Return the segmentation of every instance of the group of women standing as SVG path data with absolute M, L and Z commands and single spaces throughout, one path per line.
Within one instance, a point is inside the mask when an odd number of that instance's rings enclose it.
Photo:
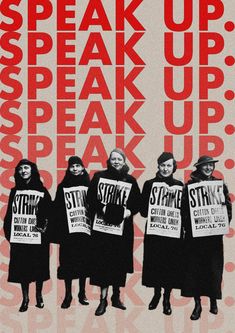
M 100 287 L 100 302 L 94 314 L 98 316 L 106 313 L 108 289 L 111 285 L 113 291 L 111 299 L 112 306 L 124 310 L 125 306 L 120 299 L 120 288 L 125 286 L 127 273 L 133 273 L 133 243 L 134 239 L 133 216 L 139 212 L 144 217 L 149 217 L 150 208 L 154 197 L 161 192 L 162 184 L 170 189 L 177 188 L 179 193 L 183 191 L 182 200 L 175 200 L 181 213 L 182 224 L 177 237 L 149 232 L 149 219 L 145 226 L 144 251 L 142 285 L 154 288 L 154 294 L 149 306 L 149 311 L 157 308 L 161 295 L 161 288 L 164 288 L 163 303 L 163 314 L 171 315 L 170 293 L 173 288 L 181 289 L 182 296 L 195 298 L 195 307 L 191 316 L 192 320 L 199 319 L 202 312 L 200 296 L 208 296 L 211 302 L 210 311 L 216 315 L 218 311 L 216 300 L 221 298 L 221 286 L 223 267 L 223 244 L 222 235 L 197 237 L 193 237 L 188 191 L 188 186 L 193 183 L 218 180 L 212 175 L 217 161 L 208 156 L 202 156 L 195 165 L 196 169 L 191 175 L 191 179 L 185 186 L 172 176 L 177 168 L 174 156 L 167 152 L 162 153 L 158 159 L 158 170 L 155 178 L 146 181 L 141 195 L 136 179 L 128 173 L 129 169 L 126 163 L 126 156 L 121 149 L 113 149 L 107 162 L 107 169 L 96 173 L 91 181 L 81 159 L 76 156 L 70 157 L 64 179 L 58 186 L 54 202 L 52 202 L 49 193 L 42 185 L 36 165 L 25 159 L 19 162 L 15 170 L 15 187 L 11 190 L 7 212 L 4 222 L 5 235 L 10 244 L 10 260 L 8 281 L 21 283 L 23 298 L 19 311 L 23 312 L 27 310 L 29 301 L 28 290 L 29 282 L 36 282 L 36 306 L 40 308 L 44 306 L 42 295 L 43 281 L 49 279 L 49 242 L 56 242 L 60 244 L 59 257 L 58 278 L 65 281 L 65 296 L 60 308 L 68 308 L 72 300 L 72 279 L 79 279 L 79 290 L 78 299 L 81 304 L 88 305 L 85 290 L 86 277 L 90 277 L 90 283 Z M 223 205 L 227 207 L 229 222 L 231 219 L 231 204 L 227 187 L 223 184 Z M 26 229 L 19 228 L 19 224 L 26 223 L 26 213 L 35 221 L 30 232 Z M 166 201 L 167 193 L 160 197 Z M 152 221 L 158 221 L 154 215 Z

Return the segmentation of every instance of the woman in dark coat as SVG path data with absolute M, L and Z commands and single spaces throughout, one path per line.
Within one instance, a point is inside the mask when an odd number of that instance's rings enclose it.
M 79 289 L 78 300 L 83 305 L 88 305 L 88 303 L 85 292 L 85 286 L 86 278 L 89 273 L 89 260 L 90 228 L 90 223 L 87 217 L 86 210 L 86 194 L 90 181 L 89 176 L 84 167 L 82 160 L 76 156 L 71 156 L 68 161 L 68 167 L 64 178 L 58 186 L 54 203 L 55 219 L 56 224 L 54 228 L 57 235 L 57 239 L 60 245 L 59 256 L 59 261 L 60 265 L 58 269 L 58 279 L 64 280 L 65 284 L 65 296 L 61 306 L 61 308 L 69 308 L 72 300 L 72 293 L 71 291 L 73 279 L 79 279 Z M 72 218 L 68 220 L 66 207 L 73 210 L 68 212 L 72 217 Z
M 120 300 L 120 292 L 119 288 L 125 286 L 127 273 L 133 273 L 133 242 L 134 238 L 133 225 L 133 215 L 137 214 L 139 207 L 140 192 L 135 178 L 128 174 L 129 169 L 125 162 L 126 157 L 123 151 L 119 149 L 113 149 L 107 162 L 107 170 L 95 173 L 88 191 L 87 200 L 91 217 L 92 215 L 93 223 L 91 236 L 92 258 L 92 268 L 90 281 L 92 285 L 100 286 L 101 290 L 100 303 L 94 315 L 100 316 L 106 311 L 107 301 L 108 286 L 112 285 L 113 289 L 113 294 L 111 298 L 112 306 L 125 310 L 126 308 Z
M 172 288 L 181 288 L 182 256 L 182 233 L 180 228 L 179 238 L 174 238 L 170 235 L 166 236 L 158 234 L 153 234 L 148 231 L 147 224 L 150 223 L 151 218 L 148 222 L 147 220 L 144 241 L 144 254 L 143 267 L 142 284 L 148 287 L 154 287 L 154 295 L 149 305 L 149 310 L 152 310 L 156 308 L 159 302 L 161 295 L 161 288 L 164 288 L 163 309 L 163 313 L 167 315 L 171 315 L 170 294 Z M 172 153 L 164 152 L 158 157 L 158 170 L 156 177 L 145 182 L 142 193 L 141 209 L 140 212 L 143 217 L 148 217 L 149 211 L 149 207 L 151 200 L 151 193 L 153 188 L 159 188 L 159 184 L 153 187 L 154 183 L 166 184 L 170 187 L 174 186 L 178 186 L 176 190 L 179 196 L 178 207 L 178 211 L 180 208 L 180 201 L 183 187 L 183 183 L 173 178 L 173 173 L 177 170 L 176 162 Z M 156 204 L 154 207 L 163 208 L 157 205 Z
M 185 266 L 184 281 L 182 291 L 182 295 L 188 297 L 194 297 L 195 303 L 195 307 L 190 318 L 193 320 L 199 319 L 202 311 L 200 296 L 208 296 L 210 299 L 210 312 L 214 314 L 218 314 L 217 299 L 221 299 L 222 295 L 221 290 L 221 286 L 223 270 L 224 257 L 223 256 L 223 235 L 214 235 L 198 237 L 193 237 L 188 194 L 188 186 L 191 184 L 195 184 L 208 181 L 219 181 L 212 174 L 215 168 L 215 163 L 219 162 L 208 156 L 202 156 L 195 165 L 196 169 L 191 175 L 191 179 L 186 185 L 183 193 L 182 204 L 183 223 L 185 230 L 185 247 L 184 251 L 185 255 Z M 222 204 L 227 206 L 228 218 L 230 222 L 232 216 L 231 203 L 227 186 L 223 183 L 223 192 L 225 200 Z
M 49 280 L 49 245 L 44 234 L 45 233 L 49 217 L 49 213 L 51 208 L 51 197 L 47 190 L 42 184 L 36 164 L 26 159 L 22 159 L 15 168 L 15 187 L 11 189 L 7 211 L 4 221 L 4 230 L 6 239 L 10 242 L 10 257 L 8 281 L 21 284 L 23 300 L 19 310 L 21 312 L 27 311 L 29 300 L 29 282 L 36 282 L 36 305 L 39 309 L 44 307 L 42 293 L 43 281 Z M 27 223 L 31 221 L 31 225 Z

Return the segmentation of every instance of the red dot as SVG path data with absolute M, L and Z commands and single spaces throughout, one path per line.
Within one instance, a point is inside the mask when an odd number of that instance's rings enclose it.
M 228 66 L 233 66 L 235 62 L 235 60 L 233 56 L 227 56 L 225 59 L 225 64 Z
M 224 95 L 227 100 L 231 100 L 234 99 L 234 92 L 231 90 L 227 90 Z
M 232 238 L 234 236 L 235 232 L 233 228 L 229 228 L 229 233 L 227 234 L 226 235 L 227 238 Z
M 225 264 L 225 268 L 227 272 L 233 272 L 235 268 L 235 264 L 232 262 L 228 262 Z
M 226 22 L 224 26 L 225 30 L 229 31 L 233 31 L 235 26 L 233 22 L 231 21 L 227 21 L 229 22 Z
M 235 195 L 231 193 L 229 193 L 229 196 L 232 203 L 235 201 Z
M 225 129 L 226 134 L 230 135 L 234 134 L 235 130 L 235 127 L 232 125 L 230 124 L 226 126 Z
M 233 306 L 235 302 L 234 298 L 232 297 L 226 297 L 224 301 L 227 306 Z
M 227 159 L 224 164 L 227 169 L 231 169 L 234 168 L 235 164 L 235 162 L 231 159 Z

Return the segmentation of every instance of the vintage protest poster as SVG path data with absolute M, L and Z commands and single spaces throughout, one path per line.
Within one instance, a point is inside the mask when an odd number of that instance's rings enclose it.
M 120 181 L 115 181 L 110 179 L 100 178 L 98 185 L 98 197 L 102 204 L 106 205 L 110 203 L 118 205 L 122 205 L 125 209 L 128 198 L 132 185 L 132 184 Z M 109 224 L 104 221 L 103 217 L 96 214 L 94 221 L 93 229 L 100 232 L 118 235 L 122 237 L 123 231 L 123 221 L 117 225 Z
M 188 179 L 199 156 L 208 155 L 220 160 L 216 165 L 215 176 L 225 180 L 233 203 L 235 196 L 234 167 L 235 161 L 234 121 L 235 49 L 235 0 L 33 0 L 2 0 L 0 5 L 1 11 L 1 91 L 1 162 L 1 308 L 0 312 L 1 332 L 59 332 L 63 333 L 122 332 L 139 333 L 151 332 L 180 333 L 233 333 L 235 325 L 234 311 L 235 303 L 235 245 L 234 218 L 224 241 L 224 270 L 222 288 L 222 300 L 218 301 L 219 312 L 216 316 L 210 313 L 208 298 L 202 297 L 203 312 L 199 321 L 191 322 L 190 317 L 194 304 L 192 298 L 182 298 L 179 290 L 173 290 L 171 297 L 172 313 L 169 317 L 162 313 L 162 299 L 155 311 L 149 311 L 147 307 L 154 291 L 141 285 L 145 219 L 135 215 L 134 273 L 129 275 L 126 287 L 121 290 L 121 297 L 127 307 L 124 312 L 109 305 L 104 316 L 95 317 L 94 313 L 99 301 L 99 289 L 87 284 L 87 296 L 91 305 L 82 307 L 77 300 L 78 282 L 73 280 L 73 302 L 68 310 L 60 309 L 64 294 L 64 284 L 57 279 L 58 245 L 52 244 L 50 250 L 50 280 L 45 283 L 43 289 L 45 306 L 42 310 L 35 307 L 35 283 L 30 284 L 30 302 L 28 312 L 18 313 L 21 300 L 21 285 L 7 282 L 9 259 L 9 244 L 4 235 L 2 226 L 7 207 L 10 189 L 14 186 L 14 169 L 20 159 L 27 158 L 37 163 L 44 185 L 54 199 L 57 185 L 64 175 L 68 159 L 72 154 L 80 156 L 91 176 L 98 170 L 105 169 L 110 151 L 115 147 L 123 148 L 131 174 L 136 178 L 141 189 L 146 179 L 153 178 L 157 170 L 157 158 L 164 150 L 173 152 L 178 165 L 175 176 L 184 182 Z
M 76 186 L 68 188 L 63 188 L 66 207 L 67 218 L 69 231 L 70 233 L 79 232 L 83 232 L 89 234 L 90 234 L 90 225 L 88 220 L 86 216 L 86 196 L 87 190 L 88 188 L 84 186 Z
M 44 195 L 44 193 L 37 191 L 30 191 L 30 193 L 26 193 L 29 191 L 16 191 L 13 203 L 12 210 L 12 224 L 10 242 L 14 243 L 37 244 L 41 244 L 41 233 L 35 229 L 36 221 L 36 217 L 37 207 L 40 200 Z M 26 210 L 26 203 L 30 202 L 29 204 Z
M 177 185 L 170 187 L 165 183 L 159 183 L 155 182 L 152 186 L 150 200 L 148 216 L 147 223 L 147 234 L 160 235 L 170 237 L 179 238 L 181 230 L 181 218 L 180 205 L 182 194 L 182 187 Z
M 188 188 L 189 190 L 190 216 L 191 214 L 193 236 L 196 237 L 211 235 L 217 235 L 228 234 L 229 230 L 229 226 L 228 215 L 227 209 L 225 205 L 225 198 L 223 192 L 223 181 L 215 181 L 203 182 L 196 184 L 190 184 Z

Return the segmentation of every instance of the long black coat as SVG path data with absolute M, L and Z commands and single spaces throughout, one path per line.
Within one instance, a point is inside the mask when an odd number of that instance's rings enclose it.
M 67 176 L 58 186 L 54 202 L 54 215 L 55 219 L 53 224 L 54 234 L 53 238 L 55 237 L 60 246 L 59 251 L 59 265 L 57 275 L 59 279 L 75 279 L 81 277 L 85 277 L 89 275 L 90 255 L 90 235 L 83 233 L 69 233 L 65 202 L 63 189 L 75 186 L 83 186 L 88 187 L 90 183 L 89 177 L 86 171 L 81 175 L 75 176 L 67 174 Z M 53 232 L 51 229 L 51 235 Z
M 41 237 L 41 244 L 28 244 L 10 243 L 10 257 L 8 281 L 11 282 L 22 283 L 26 282 L 27 283 L 35 281 L 45 281 L 50 278 L 49 269 L 49 244 L 46 235 L 42 234 Z M 39 184 L 36 185 L 31 182 L 29 184 L 25 184 L 25 188 L 20 188 L 20 190 L 36 190 L 44 193 L 44 197 L 40 201 L 38 209 L 37 217 L 40 216 L 40 220 L 49 219 L 49 215 L 51 210 L 51 198 L 49 193 L 46 188 Z M 4 219 L 4 231 L 6 239 L 10 242 L 12 215 L 12 206 L 15 194 L 18 189 L 15 187 L 11 189 L 6 215 Z
M 92 256 L 91 284 L 101 286 L 115 285 L 118 286 L 125 286 L 126 274 L 133 272 L 133 243 L 134 239 L 133 222 L 133 215 L 137 214 L 139 209 L 140 193 L 138 185 L 134 177 L 123 172 L 119 173 L 114 169 L 109 167 L 107 170 L 96 173 L 92 180 L 88 192 L 87 199 L 90 214 L 93 218 L 96 213 L 102 214 L 102 208 L 104 206 L 98 198 L 97 192 L 97 188 L 100 178 L 103 178 L 122 181 L 132 184 L 132 186 L 126 208 L 131 211 L 131 216 L 124 220 L 123 236 L 114 235 L 92 230 L 91 238 Z M 108 223 L 112 224 L 111 219 Z
M 144 252 L 143 265 L 142 284 L 148 287 L 181 288 L 182 272 L 182 261 L 183 241 L 182 232 L 180 238 L 176 238 L 154 235 L 148 235 L 145 231 L 144 242 Z M 149 180 L 144 183 L 142 194 L 141 208 L 140 212 L 143 217 L 148 217 L 148 208 L 151 189 L 154 182 L 164 182 L 170 186 L 178 185 L 183 187 L 183 183 L 171 177 L 164 178 L 157 174 L 155 178 Z M 147 222 L 146 227 L 147 229 Z
M 188 185 L 190 184 L 199 182 L 204 180 L 196 170 L 191 175 L 191 180 L 187 183 L 183 192 L 182 203 L 183 222 L 185 230 L 184 255 L 184 277 L 182 291 L 182 295 L 188 297 L 193 297 L 206 296 L 217 299 L 221 299 L 222 295 L 221 290 L 221 286 L 224 260 L 223 245 L 223 235 L 198 237 L 194 238 L 192 236 L 192 231 L 189 206 L 188 193 Z M 229 220 L 230 222 L 232 216 L 231 203 L 228 190 L 224 183 L 223 191 L 225 196 L 225 202 L 228 212 Z M 210 177 L 209 181 L 218 180 L 216 177 Z

